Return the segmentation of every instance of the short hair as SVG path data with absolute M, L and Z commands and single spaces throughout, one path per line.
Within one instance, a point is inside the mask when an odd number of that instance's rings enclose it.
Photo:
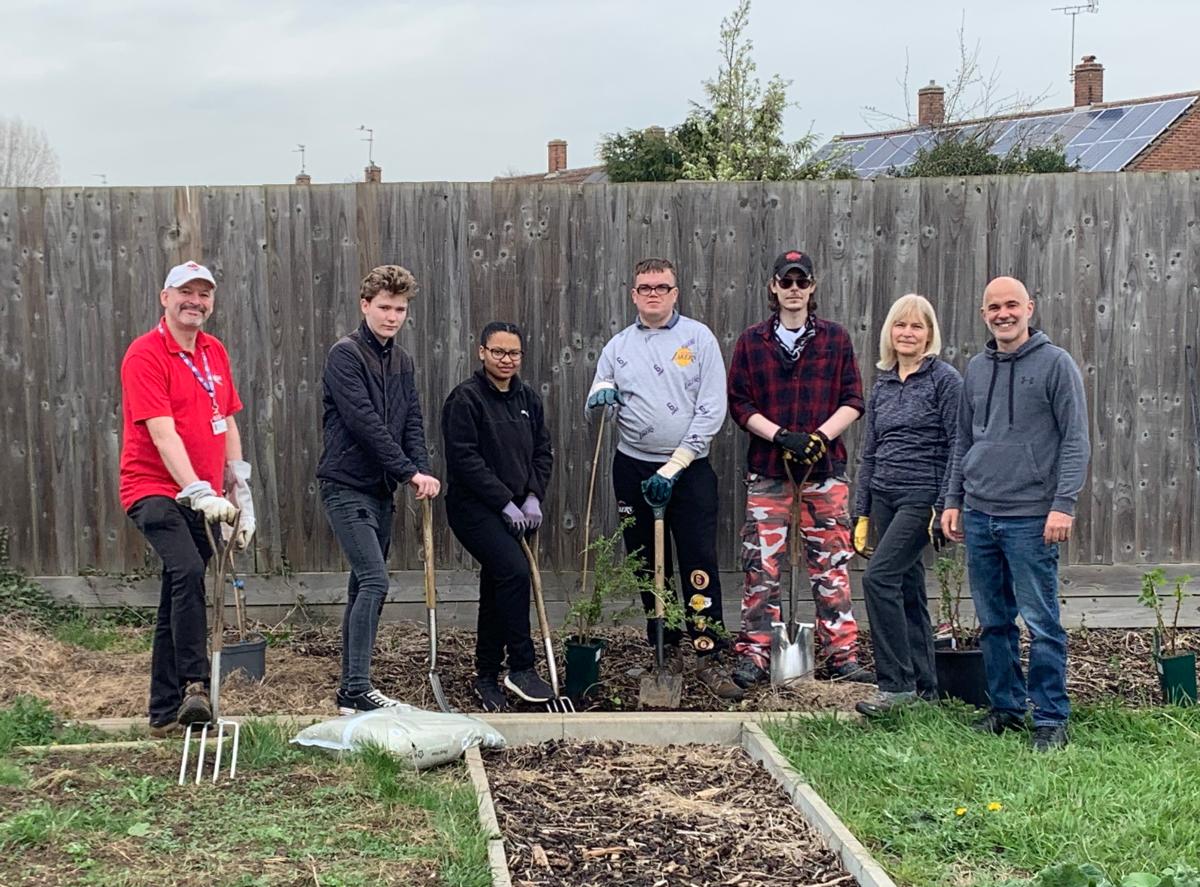
M 771 290 L 770 285 L 776 278 L 773 275 L 768 281 L 768 298 L 767 298 L 769 310 L 774 313 L 780 311 L 780 306 L 777 294 Z M 816 296 L 816 289 L 809 295 L 806 309 L 809 316 L 815 316 L 818 306 L 818 302 Z M 812 280 L 816 280 L 815 275 Z
M 399 296 L 411 298 L 416 294 L 417 284 L 411 272 L 402 266 L 389 264 L 375 267 L 363 278 L 360 289 L 360 299 L 369 302 L 381 292 L 386 292 Z
M 675 267 L 669 260 L 662 258 L 646 258 L 637 262 L 634 268 L 634 278 L 640 275 L 649 273 L 670 272 L 673 278 L 678 284 L 678 277 Z
M 523 349 L 525 342 L 522 330 L 518 325 L 514 323 L 501 321 L 493 321 L 486 324 L 481 332 L 479 343 L 481 347 L 486 347 L 491 336 L 497 333 L 509 333 L 517 336 Z
M 879 342 L 880 360 L 875 364 L 879 369 L 888 370 L 892 369 L 898 364 L 898 358 L 891 340 L 891 329 L 897 320 L 909 314 L 918 314 L 928 327 L 930 334 L 929 341 L 922 357 L 935 356 L 939 354 L 942 346 L 939 326 L 934 308 L 927 298 L 918 294 L 910 293 L 900 297 L 893 303 L 884 320 Z

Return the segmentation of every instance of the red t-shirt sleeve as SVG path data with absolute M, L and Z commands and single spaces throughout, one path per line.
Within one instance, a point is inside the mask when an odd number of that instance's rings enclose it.
M 142 423 L 151 418 L 173 416 L 169 391 L 169 374 L 166 367 L 152 354 L 143 351 L 127 355 L 122 365 L 121 376 L 125 401 L 133 422 Z

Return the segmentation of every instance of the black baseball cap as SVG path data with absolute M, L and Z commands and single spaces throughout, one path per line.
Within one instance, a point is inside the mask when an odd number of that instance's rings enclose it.
M 810 278 L 814 277 L 814 272 L 812 260 L 807 254 L 797 250 L 789 250 L 780 255 L 775 261 L 773 273 L 774 277 L 781 279 L 790 271 L 797 271 Z

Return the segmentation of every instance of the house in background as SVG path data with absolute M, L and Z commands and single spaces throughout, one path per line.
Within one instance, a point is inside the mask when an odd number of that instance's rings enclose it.
M 506 177 L 500 175 L 492 180 L 497 183 L 528 183 L 547 182 L 571 184 L 584 184 L 607 183 L 609 180 L 603 165 L 596 165 L 571 169 L 567 167 L 567 141 L 560 139 L 555 139 L 548 142 L 548 172 Z
M 1003 157 L 1015 146 L 1025 148 L 1055 144 L 1061 146 L 1069 163 L 1077 163 L 1082 172 L 1125 171 L 1174 171 L 1200 169 L 1200 90 L 1117 102 L 1103 101 L 1103 67 L 1089 54 L 1074 69 L 1074 107 L 995 116 L 947 124 L 944 119 L 944 88 L 932 82 L 918 91 L 918 125 L 889 131 L 835 137 L 817 152 L 818 159 L 840 151 L 845 157 L 847 166 L 863 179 L 896 172 L 910 165 L 919 149 L 931 146 L 950 129 L 968 137 L 985 131 L 994 141 L 990 152 Z

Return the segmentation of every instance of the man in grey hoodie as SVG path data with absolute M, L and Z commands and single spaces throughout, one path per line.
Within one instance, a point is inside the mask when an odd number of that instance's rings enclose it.
M 1070 537 L 1077 498 L 1085 478 L 1089 455 L 1088 418 L 1081 374 L 1071 356 L 1030 325 L 1035 306 L 1024 285 L 1012 277 L 998 277 L 987 285 L 980 314 L 994 338 L 967 365 L 958 413 L 958 427 L 942 521 L 943 532 L 951 539 L 966 542 L 971 595 L 982 627 L 981 642 L 992 710 L 975 725 L 978 730 L 997 734 L 1024 727 L 1027 699 L 1033 703 L 1034 750 L 1044 751 L 1066 745 L 1069 705 L 1066 689 L 1067 636 L 1060 623 L 1057 590 L 1058 544 Z M 1027 684 L 1020 662 L 1018 612 L 1032 636 Z

